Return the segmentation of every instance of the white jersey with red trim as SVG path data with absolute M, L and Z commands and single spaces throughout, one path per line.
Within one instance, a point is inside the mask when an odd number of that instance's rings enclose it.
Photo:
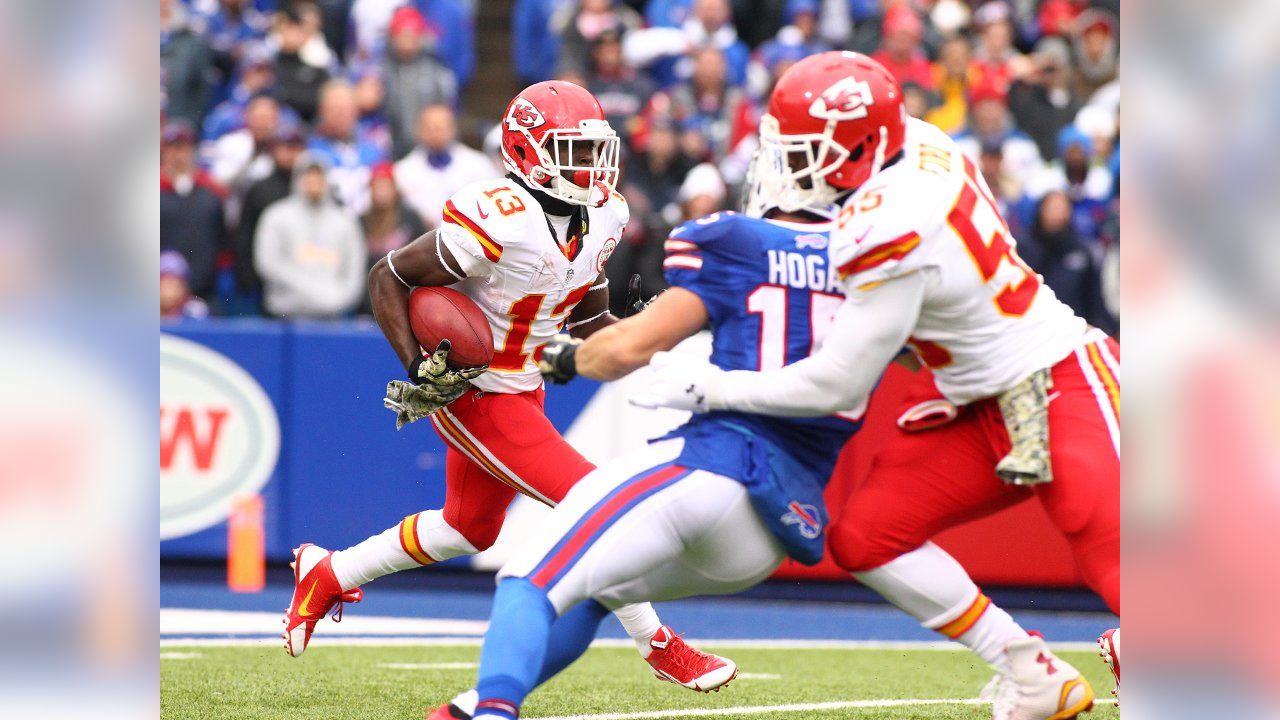
M 926 272 L 929 277 L 922 308 L 908 344 L 932 371 L 939 389 L 953 403 L 965 403 L 999 394 L 1037 370 L 1054 365 L 1081 343 L 1088 326 L 1017 256 L 1016 245 L 983 177 L 950 137 L 931 124 L 911 118 L 908 123 L 903 157 L 868 181 L 845 202 L 831 237 L 830 258 L 849 295 L 907 273 Z
M 543 346 L 563 328 L 571 312 L 602 279 L 604 266 L 619 242 L 630 215 L 624 199 L 615 192 L 602 208 L 587 208 L 586 232 L 579 238 L 575 226 L 561 232 L 568 237 L 564 244 L 554 235 L 549 219 L 531 193 L 507 177 L 467 184 L 445 203 L 439 236 L 468 277 L 452 286 L 472 299 L 488 317 L 496 350 L 488 372 L 473 380 L 473 385 L 486 392 L 517 393 L 536 389 L 543 384 L 536 362 Z

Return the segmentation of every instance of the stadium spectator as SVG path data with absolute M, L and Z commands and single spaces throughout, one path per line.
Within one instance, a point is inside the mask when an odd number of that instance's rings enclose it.
M 204 22 L 203 34 L 213 53 L 214 65 L 224 79 L 217 84 L 224 87 L 232 79 L 247 53 L 262 45 L 270 25 L 270 19 L 257 9 L 250 0 L 216 0 Z M 220 102 L 225 91 L 217 93 Z
M 250 101 L 256 97 L 271 91 L 275 83 L 272 54 L 266 48 L 256 48 L 246 54 L 238 70 L 236 82 L 225 99 L 216 105 L 212 111 L 205 117 L 202 128 L 202 138 L 207 141 L 216 140 L 226 134 L 242 128 L 245 121 L 245 111 Z
M 608 29 L 597 36 L 592 44 L 586 87 L 599 101 L 608 121 L 621 138 L 624 145 L 629 143 L 632 127 L 653 92 L 652 83 L 623 62 L 621 38 L 617 29 Z
M 649 120 L 643 134 L 644 142 L 629 158 L 622 174 L 621 192 L 627 199 L 632 214 L 627 228 L 606 269 L 612 288 L 626 288 L 632 274 L 641 274 L 643 293 L 647 296 L 665 287 L 662 273 L 663 243 L 673 227 L 681 221 L 682 214 L 678 197 L 680 187 L 692 165 L 679 150 L 676 128 L 669 117 L 658 116 Z M 616 314 L 624 311 L 625 293 L 618 291 L 610 294 L 611 307 Z
M 713 47 L 723 52 L 730 84 L 741 85 L 745 80 L 749 52 L 747 46 L 740 40 L 732 23 L 728 0 L 694 0 L 690 14 L 679 27 L 653 27 L 628 33 L 624 39 L 624 57 L 631 66 L 648 68 L 660 87 L 668 87 L 680 80 L 689 78 L 693 71 L 691 55 L 698 48 Z
M 370 208 L 360 219 L 367 254 L 366 271 L 390 251 L 398 249 L 426 232 L 427 228 L 417 213 L 404 204 L 394 178 L 391 164 L 383 163 L 373 169 L 370 182 Z M 365 314 L 371 314 L 370 298 L 366 294 L 360 310 Z
M 383 63 L 383 73 L 386 89 L 385 111 L 391 128 L 394 158 L 402 157 L 413 148 L 420 114 L 425 106 L 437 104 L 455 104 L 457 97 L 457 84 L 453 72 L 436 58 L 427 53 L 425 46 L 427 26 L 420 12 L 411 7 L 402 7 L 395 12 L 389 25 L 389 48 Z
M 294 169 L 298 158 L 306 148 L 306 135 L 298 125 L 286 125 L 279 129 L 271 145 L 272 168 L 267 175 L 250 186 L 242 201 L 239 221 L 233 239 L 237 290 L 243 296 L 254 297 L 261 291 L 261 282 L 254 265 L 254 239 L 262 214 L 268 206 L 287 197 L 291 192 Z
M 1073 225 L 1073 204 L 1064 191 L 1054 191 L 1045 195 L 1038 203 L 1031 232 L 1024 243 L 1019 244 L 1020 254 L 1062 301 L 1092 325 L 1112 334 L 1117 328 L 1117 320 L 1109 312 L 1103 298 L 1100 268 L 1090 247 L 1080 239 Z
M 290 7 L 276 14 L 274 26 L 275 38 L 278 49 L 275 59 L 276 95 L 279 100 L 293 109 L 307 123 L 315 121 L 320 90 L 329 79 L 329 72 L 324 64 L 315 64 L 314 59 L 304 59 L 303 52 L 311 38 L 312 31 L 300 11 Z
M 368 180 L 371 167 L 386 159 L 374 141 L 359 134 L 359 111 L 354 88 L 344 80 L 332 80 L 322 89 L 315 131 L 308 144 L 308 149 L 325 157 L 328 168 L 328 175 L 339 201 L 355 215 L 362 213 L 368 206 Z
M 970 88 L 979 81 L 982 71 L 972 58 L 969 41 L 964 36 L 957 36 L 944 41 L 940 47 L 938 60 L 933 64 L 933 75 L 940 104 L 922 117 L 951 135 L 963 130 L 969 110 L 968 99 Z
M 224 224 L 223 191 L 196 163 L 195 133 L 192 125 L 181 119 L 167 123 L 162 132 L 160 187 L 160 249 L 172 249 L 182 254 L 190 267 L 189 284 L 194 293 L 208 300 L 214 291 L 217 254 L 224 245 Z
M 1072 86 L 1069 45 L 1060 37 L 1046 37 L 1039 42 L 1025 70 L 1014 80 L 1009 89 L 1008 103 L 1017 125 L 1034 140 L 1044 158 L 1048 159 L 1056 156 L 1058 136 L 1062 129 L 1073 121 L 1081 106 Z
M 165 250 L 160 253 L 159 262 L 160 277 L 159 284 L 160 317 L 165 320 L 192 319 L 202 319 L 209 315 L 208 305 L 192 293 L 188 284 L 189 274 L 189 266 L 180 253 L 174 250 Z
M 1077 18 L 1089 6 L 1089 0 L 1044 0 L 1040 6 L 1037 15 L 1038 30 L 1041 36 L 1057 36 L 1064 37 L 1069 36 Z
M 386 53 L 387 32 L 390 21 L 396 10 L 404 5 L 407 0 L 354 0 L 349 13 L 348 22 L 349 45 L 345 56 L 348 64 L 362 64 L 375 61 Z
M 727 196 L 727 189 L 724 182 L 715 166 L 704 162 L 690 170 L 679 190 L 678 197 L 682 210 L 682 222 L 701 218 L 723 209 Z
M 517 0 L 514 8 L 511 39 L 512 61 L 519 84 L 525 86 L 551 78 L 555 72 L 560 54 L 560 39 L 563 28 L 575 4 L 574 0 Z
M 1004 164 L 1003 147 L 1001 143 L 990 143 L 981 145 L 978 168 L 990 188 L 998 210 L 1004 218 L 1014 238 L 1023 238 L 1028 224 L 1025 220 L 1033 214 L 1034 207 L 1028 207 L 1023 188 L 1023 182 L 1007 174 Z
M 718 163 L 753 134 L 758 124 L 758 109 L 743 89 L 729 84 L 725 55 L 713 45 L 694 51 L 692 75 L 688 81 L 677 86 L 670 92 L 673 114 L 684 128 L 697 130 L 703 137 L 707 152 Z
M 227 208 L 229 225 L 234 226 L 238 218 L 239 200 L 251 184 L 266 176 L 271 170 L 270 146 L 278 131 L 281 122 L 279 105 L 276 100 L 268 95 L 259 95 L 248 103 L 245 113 L 244 127 L 207 144 L 205 151 L 205 163 L 212 177 L 230 193 Z
M 1060 132 L 1058 155 L 1028 186 L 1027 193 L 1031 198 L 1038 199 L 1050 192 L 1064 191 L 1073 204 L 1075 229 L 1082 240 L 1096 246 L 1100 238 L 1100 225 L 1106 220 L 1113 188 L 1113 179 L 1107 163 L 1096 155 L 1092 140 L 1074 125 L 1069 125 Z
M 970 100 L 970 112 L 966 129 L 954 138 L 963 152 L 976 163 L 984 145 L 997 145 L 1001 148 L 1004 174 L 1008 181 L 1019 187 L 1035 178 L 1043 170 L 1044 162 L 1035 142 L 1025 133 L 1016 127 L 1006 104 L 1006 97 L 994 86 L 985 82 L 971 89 Z
M 663 28 L 680 28 L 689 17 L 692 9 L 693 0 L 648 0 L 644 5 L 645 21 L 648 26 Z
M 570 18 L 561 37 L 560 55 L 557 65 L 557 75 L 573 74 L 585 77 L 590 75 L 591 53 L 595 42 L 606 33 L 611 33 L 619 37 L 629 31 L 640 27 L 641 19 L 635 11 L 616 0 L 580 0 L 579 7 Z
M 328 69 L 331 73 L 341 68 L 340 59 L 335 51 L 328 45 L 323 31 L 324 25 L 324 15 L 318 6 L 310 0 L 293 0 L 292 7 L 297 10 L 306 34 L 306 39 L 300 51 L 300 56 L 311 65 Z
M 1077 75 L 1077 96 L 1083 98 L 1090 98 L 1100 88 L 1116 79 L 1118 75 L 1118 43 L 1116 31 L 1117 21 L 1109 12 L 1091 9 L 1079 14 L 1073 35 Z
M 254 244 L 254 262 L 263 284 L 265 310 L 271 316 L 293 318 L 336 318 L 349 314 L 360 302 L 367 268 L 363 237 L 356 219 L 336 204 L 329 194 L 328 163 L 322 155 L 306 152 L 297 160 L 293 193 L 265 209 L 257 229 Z
M 321 17 L 320 35 L 325 44 L 334 54 L 338 63 L 350 63 L 351 58 L 348 57 L 349 27 L 349 21 L 354 0 L 314 0 Z
M 393 157 L 393 144 L 391 127 L 384 110 L 386 94 L 386 88 L 380 67 L 375 64 L 369 63 L 359 67 L 353 74 L 353 80 L 359 116 L 357 134 L 375 145 L 383 157 Z
M 831 49 L 829 45 L 817 36 L 818 0 L 788 0 L 786 7 L 787 24 L 778 30 L 774 36 L 761 44 L 755 53 L 748 67 L 747 86 L 756 97 L 767 98 L 777 76 L 793 63 L 804 57 Z
M 453 72 L 458 88 L 465 88 L 473 76 L 475 65 L 474 35 L 475 31 L 471 0 L 412 0 L 411 4 L 424 19 L 428 27 L 428 34 L 432 37 L 433 53 Z
M 167 118 L 187 122 L 192 127 L 201 127 L 210 98 L 210 73 L 212 65 L 212 54 L 206 42 L 190 26 L 190 14 L 179 0 L 160 0 L 160 57 L 164 97 L 164 113 Z
M 419 146 L 394 165 L 395 182 L 404 194 L 406 203 L 416 211 L 429 228 L 440 226 L 444 202 L 460 188 L 470 182 L 493 177 L 500 174 L 486 155 L 457 141 L 456 119 L 452 107 L 443 103 L 423 108 L 419 120 Z
M 932 68 L 922 49 L 924 24 L 908 5 L 891 5 L 885 14 L 883 25 L 883 38 L 879 47 L 871 56 L 883 65 L 893 74 L 900 84 L 913 83 L 926 90 L 934 90 L 934 82 Z
M 1006 93 L 1020 64 L 1025 64 L 1025 60 L 1014 46 L 1015 33 L 1013 11 L 1005 0 L 990 0 L 979 7 L 974 15 L 974 24 L 979 39 L 973 56 L 984 81 L 991 84 L 1002 92 Z
M 902 85 L 904 111 L 912 117 L 924 119 L 940 105 L 940 100 L 937 93 L 925 89 L 915 83 L 910 82 Z

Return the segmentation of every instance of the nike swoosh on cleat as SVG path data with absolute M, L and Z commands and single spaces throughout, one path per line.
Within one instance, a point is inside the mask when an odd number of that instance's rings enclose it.
M 309 602 L 315 590 L 319 583 L 318 579 L 312 585 L 309 591 L 303 600 L 299 607 L 299 615 L 304 618 L 312 617 L 316 613 L 309 611 Z

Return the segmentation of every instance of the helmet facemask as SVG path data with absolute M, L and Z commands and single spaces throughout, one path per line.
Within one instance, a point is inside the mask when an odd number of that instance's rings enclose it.
M 616 187 L 619 173 L 619 138 L 606 120 L 588 119 L 580 122 L 578 128 L 546 130 L 539 143 L 525 130 L 521 130 L 537 153 L 536 164 L 526 176 L 532 186 L 562 201 L 577 205 L 603 206 Z M 590 148 L 590 164 L 575 162 L 574 158 L 583 154 L 582 147 L 586 143 Z M 509 167 L 519 168 L 519 164 L 506 157 Z
M 833 219 L 840 208 L 833 202 L 822 202 L 823 193 L 809 193 L 796 185 L 789 170 L 785 155 L 775 146 L 762 146 L 752 156 L 745 179 L 742 202 L 742 212 L 750 217 L 765 218 L 773 209 L 788 213 L 804 212 L 822 218 Z
M 776 177 L 778 195 L 772 204 L 786 212 L 790 212 L 831 205 L 841 191 L 828 183 L 825 178 L 844 164 L 849 157 L 849 150 L 841 146 L 832 139 L 833 122 L 829 124 L 823 133 L 782 135 L 776 118 L 767 114 L 762 117 L 760 132 L 762 161 Z

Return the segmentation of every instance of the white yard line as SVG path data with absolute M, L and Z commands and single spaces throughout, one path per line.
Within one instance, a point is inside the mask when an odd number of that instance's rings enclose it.
M 959 652 L 968 650 L 959 644 L 942 641 L 874 641 L 840 640 L 739 639 L 689 638 L 687 642 L 700 647 L 732 649 L 837 650 L 871 650 Z M 423 647 L 444 646 L 479 646 L 483 638 L 478 636 L 421 637 L 406 636 L 366 637 L 333 637 L 322 634 L 327 628 L 322 628 L 311 640 L 309 647 L 324 646 L 334 647 L 349 646 Z M 282 642 L 278 636 L 206 638 L 175 635 L 159 639 L 159 647 L 208 647 L 277 646 Z M 1050 642 L 1050 648 L 1061 651 L 1096 651 L 1096 644 L 1091 642 Z M 593 641 L 592 646 L 609 648 L 634 647 L 634 642 L 629 639 L 604 638 Z
M 161 636 L 216 634 L 261 636 L 283 631 L 283 613 L 173 608 L 161 608 L 159 612 L 159 627 Z M 323 622 L 322 635 L 385 635 L 396 636 L 417 635 L 452 635 L 473 637 L 483 635 L 488 625 L 487 621 L 469 620 L 350 615 L 344 618 L 341 623 Z
M 738 680 L 777 680 L 782 678 L 781 674 L 763 673 L 739 672 L 736 678 Z
M 530 720 L 643 720 L 658 718 L 711 717 L 750 715 L 770 713 L 793 713 L 851 709 L 871 709 L 916 706 L 941 705 L 983 705 L 991 703 L 977 699 L 884 699 L 878 700 L 839 701 L 783 705 L 661 710 L 646 712 L 614 713 L 530 718 Z
M 439 662 L 437 663 L 379 663 L 378 667 L 390 669 L 403 670 L 450 670 L 473 669 L 478 668 L 478 662 Z
M 167 652 L 161 652 L 158 657 L 162 660 L 185 660 L 198 659 L 204 657 L 203 653 L 195 652 L 186 652 L 171 651 Z

